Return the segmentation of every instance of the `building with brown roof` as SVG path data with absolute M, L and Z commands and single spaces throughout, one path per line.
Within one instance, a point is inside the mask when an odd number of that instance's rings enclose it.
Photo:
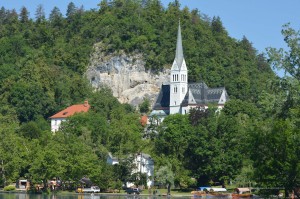
M 90 110 L 90 106 L 87 100 L 86 102 L 85 100 L 84 104 L 78 104 L 70 106 L 63 110 L 57 113 L 50 117 L 51 121 L 51 131 L 54 132 L 58 131 L 60 127 L 62 122 L 66 121 L 68 117 L 72 116 L 76 113 L 84 112 L 88 112 L 89 108 Z

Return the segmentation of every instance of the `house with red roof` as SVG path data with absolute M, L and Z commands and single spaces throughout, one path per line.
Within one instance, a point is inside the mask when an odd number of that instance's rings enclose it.
M 86 112 L 90 109 L 90 106 L 87 100 L 86 102 L 85 100 L 84 104 L 78 104 L 70 106 L 63 110 L 57 113 L 50 117 L 51 121 L 51 131 L 55 133 L 55 132 L 59 130 L 61 123 L 67 120 L 67 118 L 75 114 L 75 113 Z
M 146 115 L 142 115 L 140 119 L 140 123 L 144 128 L 148 123 L 148 116 Z

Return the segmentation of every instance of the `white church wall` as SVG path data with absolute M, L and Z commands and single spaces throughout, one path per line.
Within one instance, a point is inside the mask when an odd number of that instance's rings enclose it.
M 226 102 L 226 90 L 224 89 L 222 93 L 219 101 L 218 104 L 223 104 L 223 106 Z

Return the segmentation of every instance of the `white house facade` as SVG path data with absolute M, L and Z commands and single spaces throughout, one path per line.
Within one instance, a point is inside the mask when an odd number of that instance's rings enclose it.
M 132 173 L 139 173 L 146 174 L 147 178 L 147 185 L 148 187 L 152 187 L 154 184 L 154 162 L 150 155 L 143 153 L 138 153 L 140 154 L 136 154 L 133 162 L 136 166 Z M 127 187 L 129 187 L 133 186 L 133 184 L 128 182 Z
M 147 187 L 152 187 L 154 184 L 154 162 L 150 155 L 143 153 L 139 153 L 134 155 L 132 164 L 133 163 L 135 165 L 133 171 L 132 169 L 132 174 L 139 173 L 146 174 L 147 178 Z M 111 153 L 109 153 L 107 159 L 107 163 L 111 165 L 119 164 L 119 162 L 118 158 L 114 157 L 113 157 Z M 131 182 L 127 182 L 126 186 L 128 187 L 132 187 L 135 185 Z
M 66 121 L 66 118 L 54 118 L 52 119 L 51 117 L 51 130 L 52 132 L 56 132 L 58 131 L 60 127 L 62 122 Z
M 51 123 L 51 131 L 54 133 L 58 131 L 62 123 L 63 122 L 67 120 L 67 118 L 75 114 L 75 113 L 86 112 L 90 109 L 90 106 L 87 100 L 86 102 L 85 100 L 84 104 L 78 104 L 70 106 L 63 110 L 50 117 Z

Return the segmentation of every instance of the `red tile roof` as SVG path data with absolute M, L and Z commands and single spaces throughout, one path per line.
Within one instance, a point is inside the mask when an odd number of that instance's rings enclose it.
M 140 120 L 140 122 L 142 126 L 146 126 L 148 119 L 149 118 L 145 115 L 143 115 Z
M 63 110 L 50 117 L 51 119 L 58 118 L 66 118 L 71 116 L 75 114 L 75 113 L 86 112 L 90 109 L 90 104 L 89 106 L 88 101 L 85 101 L 84 104 L 79 104 L 70 106 Z

